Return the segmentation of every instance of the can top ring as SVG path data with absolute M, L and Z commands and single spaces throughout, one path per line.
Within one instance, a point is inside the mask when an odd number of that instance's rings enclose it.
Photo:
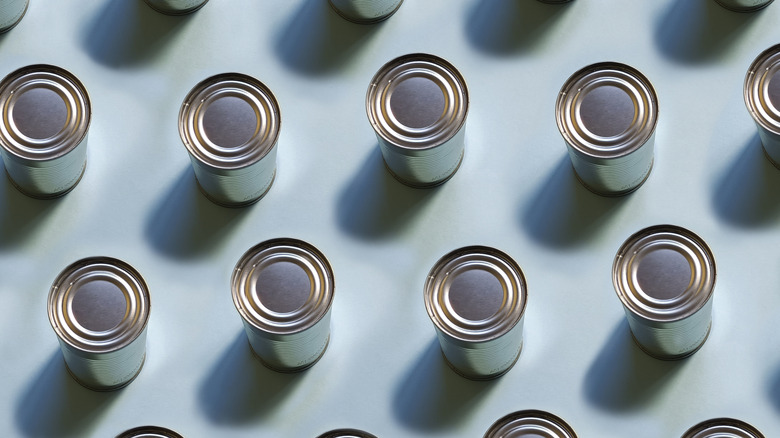
M 643 229 L 628 238 L 617 252 L 612 269 L 613 283 L 618 296 L 628 310 L 646 320 L 661 322 L 671 322 L 683 319 L 696 312 L 707 303 L 713 293 L 716 277 L 716 267 L 714 257 L 710 249 L 701 238 L 689 230 L 674 225 L 659 225 Z
M 195 86 L 184 99 L 179 115 L 179 131 L 181 139 L 192 157 L 205 165 L 218 169 L 239 169 L 252 165 L 267 155 L 276 143 L 280 132 L 281 118 L 279 106 L 273 94 L 262 82 L 250 76 L 238 73 L 225 73 L 207 78 Z
M 749 68 L 745 78 L 744 89 L 744 97 L 746 105 L 752 117 L 759 125 L 773 133 L 780 135 L 780 44 L 771 47 L 760 54 L 753 62 Z
M 150 312 L 150 298 L 147 285 L 138 272 L 128 264 L 120 260 L 108 257 L 90 257 L 78 261 L 65 268 L 54 281 L 48 297 L 48 312 L 50 323 L 61 340 L 76 349 L 94 353 L 106 353 L 120 349 L 135 340 L 146 328 Z
M 320 435 L 316 438 L 377 438 L 376 436 L 367 432 L 355 429 L 336 429 L 338 430 L 333 430 Z
M 264 241 L 249 250 L 241 257 L 234 270 L 231 281 L 232 298 L 237 309 L 245 321 L 261 331 L 274 334 L 293 334 L 304 330 L 314 325 L 326 315 L 331 306 L 334 294 L 334 279 L 330 264 L 320 251 L 311 245 L 301 240 L 286 238 Z
M 66 154 L 79 145 L 87 133 L 91 118 L 91 106 L 88 94 L 82 83 L 71 73 L 59 67 L 45 64 L 38 64 L 20 68 L 9 74 L 0 82 L 0 108 L 2 108 L 2 123 L 0 123 L 0 146 L 9 153 L 23 160 L 44 161 L 55 159 Z
M 117 436 L 116 438 L 184 438 L 179 434 L 169 429 L 156 426 L 143 426 L 141 427 L 137 427 L 126 431 Z
M 464 79 L 455 67 L 447 61 L 434 55 L 417 53 L 406 55 L 393 59 L 382 67 L 371 80 L 366 97 L 366 106 L 368 118 L 378 135 L 386 141 L 403 149 L 423 150 L 438 146 L 453 137 L 465 123 L 469 105 L 468 90 Z
M 510 256 L 496 249 L 483 246 L 469 246 L 452 251 L 440 259 L 431 270 L 424 285 L 424 299 L 428 315 L 439 330 L 456 339 L 468 342 L 482 342 L 497 338 L 511 330 L 523 316 L 527 300 L 527 291 L 525 278 L 519 266 Z
M 728 418 L 717 418 L 704 421 L 694 426 L 684 433 L 682 438 L 764 438 L 764 435 L 754 427 L 740 420 Z
M 559 94 L 556 104 L 556 119 L 559 130 L 566 141 L 581 154 L 595 158 L 617 158 L 631 153 L 643 145 L 654 133 L 658 118 L 658 101 L 656 93 L 649 80 L 632 66 L 614 62 L 604 62 L 586 66 L 572 75 L 564 84 Z
M 563 420 L 557 416 L 548 412 L 537 410 L 523 410 L 506 415 L 494 423 L 485 434 L 483 438 L 520 438 L 524 437 L 535 438 L 541 437 L 546 438 L 578 438 L 573 429 Z

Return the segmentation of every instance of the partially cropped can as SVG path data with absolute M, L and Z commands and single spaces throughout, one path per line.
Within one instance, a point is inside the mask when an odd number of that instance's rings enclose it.
M 354 429 L 339 429 L 327 432 L 317 437 L 318 438 L 378 438 L 374 435 L 360 430 Z
M 331 308 L 334 295 L 334 276 L 329 263 L 319 250 L 307 243 L 296 239 L 282 238 L 265 241 L 246 251 L 237 264 L 231 279 L 232 299 L 241 316 L 250 345 L 255 354 L 268 367 L 279 372 L 296 372 L 306 369 L 318 361 L 324 353 L 329 342 Z
M 87 151 L 87 135 L 91 117 L 91 104 L 86 89 L 74 75 L 59 67 L 48 65 L 31 65 L 12 72 L 0 82 L 0 109 L 2 116 L 0 127 L 0 150 L 7 173 L 12 183 L 24 194 L 37 198 L 51 198 L 61 196 L 73 189 L 80 180 L 86 167 Z
M 559 4 L 566 3 L 571 1 L 573 0 L 537 0 L 544 3 L 553 4 Z
M 197 181 L 205 195 L 214 202 L 222 206 L 238 207 L 254 203 L 264 196 L 270 188 L 275 177 L 277 144 L 281 123 L 279 105 L 271 92 L 263 83 L 252 77 L 237 73 L 227 73 L 211 77 L 201 82 L 192 89 L 183 102 L 179 116 L 179 130 L 181 138 L 189 153 Z
M 400 7 L 404 0 L 328 0 L 333 9 L 341 16 L 350 21 L 361 24 L 369 24 L 385 20 L 395 13 Z
M 444 357 L 453 370 L 464 377 L 476 380 L 485 380 L 498 377 L 510 370 L 519 357 L 523 342 L 523 321 L 527 298 L 527 288 L 525 278 L 519 266 L 510 256 L 496 249 L 483 246 L 471 246 L 455 250 L 442 257 L 431 269 L 424 286 L 424 299 L 427 312 L 434 324 Z
M 769 5 L 774 0 L 714 0 L 718 3 L 725 8 L 733 11 L 740 12 L 751 12 L 759 10 Z
M 612 269 L 613 285 L 623 305 L 632 334 L 638 345 L 648 354 L 659 359 L 672 360 L 687 357 L 699 349 L 707 339 L 711 325 L 713 294 L 716 278 L 716 267 L 713 254 L 703 239 L 685 228 L 671 225 L 658 225 L 641 230 L 627 239 L 618 251 Z
M 744 84 L 744 97 L 746 105 L 757 126 L 759 134 L 766 156 L 776 167 L 780 168 L 780 43 L 762 52 L 753 62 L 747 72 Z
M 654 138 L 658 115 L 658 101 L 655 91 L 647 78 L 634 68 L 620 63 L 607 62 L 594 64 L 581 69 L 569 78 L 562 87 L 556 103 L 556 119 L 558 127 L 567 144 L 570 158 L 576 174 L 582 184 L 594 193 L 605 196 L 621 196 L 636 190 L 644 183 L 650 174 L 654 159 Z
M 81 384 L 89 389 L 105 391 L 118 389 L 130 383 L 140 372 L 145 358 L 146 330 L 150 312 L 150 299 L 148 287 L 143 279 L 135 269 L 123 261 L 107 257 L 93 257 L 77 261 L 61 272 L 52 285 L 48 299 L 48 315 L 51 324 L 57 334 L 66 365 L 71 375 Z
M 562 419 L 548 412 L 537 410 L 524 410 L 509 414 L 495 422 L 489 429 L 484 436 L 484 438 L 519 438 L 523 437 L 534 438 L 542 437 L 547 438 L 578 438 L 573 429 Z
M 144 0 L 148 5 L 157 11 L 169 15 L 182 15 L 194 12 L 204 6 L 208 0 Z
M 718 418 L 716 419 L 708 420 L 700 423 L 693 427 L 683 434 L 682 438 L 765 438 L 763 434 L 754 427 L 740 420 L 728 418 Z
M 183 436 L 169 429 L 155 426 L 143 426 L 128 430 L 118 435 L 116 438 L 183 438 Z
M 0 34 L 8 31 L 17 25 L 21 20 L 25 14 L 30 0 L 0 0 Z
M 463 157 L 465 125 L 469 104 L 468 92 L 465 81 L 456 68 L 442 58 L 426 54 L 410 54 L 394 59 L 383 66 L 372 79 L 367 93 L 366 104 L 369 120 L 376 133 L 386 167 L 397 180 L 412 187 L 428 187 L 440 184 L 452 177 L 459 167 Z

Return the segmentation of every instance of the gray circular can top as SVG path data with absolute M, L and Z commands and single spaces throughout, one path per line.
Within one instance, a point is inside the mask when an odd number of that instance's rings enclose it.
M 509 414 L 495 422 L 489 429 L 484 436 L 484 438 L 578 438 L 573 429 L 563 420 L 557 416 L 548 412 L 537 410 L 524 410 Z
M 763 434 L 754 427 L 744 421 L 728 418 L 717 418 L 704 421 L 694 426 L 683 434 L 681 438 L 765 438 Z
M 166 428 L 155 426 L 143 426 L 128 430 L 116 436 L 116 438 L 185 438 L 176 432 Z
M 333 430 L 320 435 L 316 438 L 377 438 L 376 436 L 367 432 L 361 430 L 353 429 L 336 429 L 338 430 Z
M 780 43 L 767 49 L 756 58 L 749 68 L 745 78 L 744 87 L 744 97 L 746 105 L 751 115 L 757 124 L 770 132 L 780 135 Z

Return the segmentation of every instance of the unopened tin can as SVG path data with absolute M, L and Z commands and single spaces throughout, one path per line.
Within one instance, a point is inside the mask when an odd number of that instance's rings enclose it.
M 21 20 L 25 14 L 30 0 L 0 0 L 0 34 L 8 31 L 17 25 Z
M 12 183 L 24 194 L 37 198 L 51 198 L 61 196 L 73 189 L 85 171 L 87 154 L 87 135 L 91 117 L 91 104 L 86 89 L 74 75 L 59 67 L 40 64 L 21 68 L 7 75 L 0 83 L 0 110 L 2 114 L 0 125 L 0 149 L 7 174 Z
M 682 438 L 765 438 L 763 434 L 754 427 L 740 420 L 728 418 L 719 418 L 705 421 L 694 426 L 683 434 Z
M 744 84 L 744 97 L 746 105 L 757 126 L 759 134 L 766 157 L 780 170 L 780 44 L 771 47 L 760 54 L 753 62 L 747 72 Z
M 428 187 L 440 184 L 452 177 L 459 167 L 464 151 L 465 122 L 469 106 L 468 92 L 465 81 L 456 68 L 442 58 L 426 54 L 410 54 L 394 59 L 383 66 L 372 79 L 367 93 L 366 102 L 368 118 L 376 133 L 386 167 L 397 180 L 412 187 Z
M 670 360 L 681 359 L 694 353 L 703 345 L 708 336 L 711 325 L 713 294 L 716 278 L 716 266 L 713 254 L 703 239 L 685 228 L 671 225 L 659 225 L 643 229 L 627 239 L 617 253 L 612 270 L 613 283 L 618 296 L 623 304 L 632 335 L 639 346 L 648 354 L 659 359 Z
M 191 13 L 198 10 L 206 4 L 208 0 L 145 0 L 146 3 L 152 8 L 161 13 L 169 15 L 182 15 Z
M 658 115 L 658 98 L 649 80 L 633 67 L 613 62 L 592 64 L 580 70 L 566 81 L 561 90 L 556 103 L 556 119 L 558 127 L 568 146 L 568 151 L 575 173 L 582 184 L 594 193 L 605 196 L 621 196 L 634 191 L 644 183 L 650 174 L 654 159 L 654 138 Z
M 328 0 L 333 9 L 341 16 L 350 21 L 361 24 L 370 24 L 385 20 L 395 13 L 400 7 L 404 0 Z
M 156 426 L 143 426 L 128 430 L 118 435 L 116 438 L 183 438 L 183 436 L 169 429 Z
M 53 283 L 48 299 L 48 314 L 50 322 L 58 337 L 62 352 L 69 372 L 78 382 L 89 389 L 105 391 L 118 389 L 130 383 L 140 373 L 145 357 L 146 331 L 150 310 L 150 299 L 148 287 L 143 279 L 135 269 L 123 261 L 107 257 L 93 257 L 77 261 L 62 271 Z
M 519 357 L 523 342 L 523 321 L 527 298 L 526 280 L 519 266 L 510 256 L 496 249 L 483 246 L 469 246 L 452 251 L 440 259 L 431 269 L 424 286 L 424 299 L 427 312 L 434 324 L 444 357 L 453 370 L 464 377 L 476 380 L 485 380 L 495 378 L 509 371 Z
M 484 436 L 484 438 L 519 438 L 523 437 L 534 438 L 578 438 L 573 429 L 563 420 L 557 416 L 547 412 L 539 410 L 524 410 L 509 414 L 495 422 L 489 429 Z
M 331 308 L 334 295 L 334 277 L 330 264 L 320 251 L 308 243 L 295 239 L 281 238 L 266 241 L 257 245 L 246 252 L 237 263 L 231 279 L 232 299 L 241 316 L 252 350 L 267 367 L 279 372 L 295 372 L 304 370 L 317 362 L 324 353 L 329 342 Z
M 770 4 L 774 0 L 714 0 L 719 4 L 725 8 L 733 11 L 740 12 L 751 12 L 759 10 L 764 8 Z
M 376 436 L 367 432 L 355 429 L 339 429 L 337 430 L 329 431 L 317 437 L 318 438 L 377 438 Z
M 281 124 L 281 117 L 278 103 L 269 89 L 255 78 L 240 73 L 226 73 L 207 78 L 192 89 L 183 102 L 179 116 L 179 130 L 181 138 L 189 153 L 197 181 L 203 192 L 210 200 L 222 206 L 238 207 L 254 203 L 264 196 L 270 188 L 275 177 L 277 145 Z

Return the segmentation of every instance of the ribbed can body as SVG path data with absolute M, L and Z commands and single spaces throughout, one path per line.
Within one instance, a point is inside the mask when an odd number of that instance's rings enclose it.
M 170 15 L 181 15 L 191 13 L 199 9 L 205 5 L 208 0 L 144 0 L 148 5 L 159 12 Z
M 756 57 L 747 71 L 743 87 L 743 93 L 746 106 L 754 121 L 766 156 L 774 166 L 780 169 L 780 44 L 768 48 Z
M 46 161 L 33 161 L 21 159 L 11 155 L 5 151 L 1 151 L 7 174 L 12 183 L 23 193 L 31 197 L 42 199 L 54 198 L 62 196 L 72 190 L 80 180 L 86 170 L 87 150 L 87 136 L 85 136 L 77 146 L 65 155 Z
M 350 21 L 361 24 L 368 24 L 378 22 L 386 19 L 396 12 L 403 2 L 403 0 L 328 0 L 333 9 L 341 16 Z
M 768 130 L 756 123 L 763 150 L 768 160 L 776 167 L 780 170 L 780 134 Z
M 238 207 L 254 203 L 263 197 L 270 189 L 275 178 L 277 154 L 276 144 L 274 144 L 264 158 L 244 168 L 238 169 L 221 169 L 212 167 L 190 154 L 191 161 L 197 182 L 206 197 L 217 204 L 229 207 Z
M 0 0 L 0 33 L 7 32 L 18 24 L 24 16 L 29 4 L 29 0 Z
M 714 0 L 719 4 L 725 8 L 733 11 L 740 12 L 751 12 L 759 10 L 764 8 L 770 4 L 774 0 Z

